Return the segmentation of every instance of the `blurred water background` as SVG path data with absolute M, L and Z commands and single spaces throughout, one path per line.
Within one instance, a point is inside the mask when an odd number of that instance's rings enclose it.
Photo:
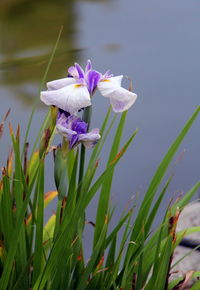
M 152 176 L 163 156 L 192 112 L 199 103 L 200 87 L 200 19 L 199 15 L 200 7 L 200 1 L 172 0 L 165 1 L 155 0 L 98 0 L 85 1 L 61 0 L 57 1 L 51 0 L 0 0 L 0 9 L 0 119 L 10 107 L 11 113 L 9 119 L 15 127 L 20 121 L 23 136 L 35 98 L 39 98 L 38 91 L 44 72 L 60 28 L 63 24 L 64 28 L 58 48 L 47 79 L 51 80 L 65 77 L 67 69 L 75 61 L 84 66 L 89 57 L 92 61 L 95 69 L 103 72 L 109 69 L 116 75 L 121 74 L 128 75 L 133 81 L 133 87 L 138 96 L 137 102 L 129 111 L 124 137 L 124 141 L 128 138 L 135 128 L 139 128 L 139 132 L 133 144 L 117 168 L 113 188 L 113 203 L 116 207 L 116 216 L 123 210 L 128 200 L 133 196 L 138 204 L 142 199 Z M 163 203 L 163 210 L 169 202 L 171 197 L 190 189 L 200 176 L 200 156 L 199 125 L 199 118 L 187 136 L 171 166 L 168 175 L 175 174 L 174 178 Z M 96 94 L 93 100 L 93 127 L 100 127 L 108 106 L 108 100 Z M 48 108 L 40 103 L 35 114 L 31 130 L 30 143 L 34 138 Z M 54 189 L 52 156 L 50 156 L 47 168 L 46 191 Z M 9 138 L 5 135 L 0 145 L 0 161 L 2 166 L 9 147 Z M 101 158 L 99 172 L 107 160 L 109 145 L 114 137 L 112 133 Z M 97 198 L 92 203 L 87 214 L 88 220 L 94 220 L 95 207 Z M 183 151 L 184 153 L 180 161 L 176 162 Z M 49 213 L 53 212 L 53 206 L 49 206 Z M 164 212 L 161 208 L 160 218 Z

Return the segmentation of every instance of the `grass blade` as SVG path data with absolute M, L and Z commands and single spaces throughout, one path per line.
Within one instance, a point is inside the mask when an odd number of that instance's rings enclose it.
M 99 199 L 97 212 L 96 217 L 96 225 L 95 229 L 93 246 L 94 248 L 99 238 L 100 237 L 104 222 L 105 217 L 107 213 L 109 201 L 113 175 L 114 173 L 114 168 L 113 168 L 106 180 L 103 183 Z M 121 117 L 116 133 L 110 153 L 110 154 L 107 165 L 108 167 L 110 163 L 113 160 L 117 153 L 119 148 L 121 138 L 125 123 L 127 112 L 124 112 Z
M 180 133 L 169 149 L 167 153 L 160 164 L 154 176 L 146 193 L 141 207 L 135 222 L 134 231 L 132 238 L 134 237 L 135 239 L 135 232 L 137 236 L 137 234 L 140 230 L 140 226 L 142 221 L 146 218 L 153 200 L 158 187 L 163 178 L 166 171 L 172 159 L 181 143 L 197 117 L 200 111 L 200 106 L 197 108 Z M 146 198 L 150 198 L 148 204 L 144 203 Z
M 33 275 L 33 286 L 42 268 L 43 244 L 43 229 L 44 209 L 44 162 L 42 159 L 40 169 L 38 176 L 37 191 L 38 198 L 37 199 L 38 201 L 36 223 L 36 231 L 35 248 L 33 262 L 33 270 L 34 268 Z

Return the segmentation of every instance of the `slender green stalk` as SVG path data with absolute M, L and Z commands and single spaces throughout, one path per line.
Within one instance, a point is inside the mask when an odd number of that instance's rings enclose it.
M 39 92 L 41 91 L 46 81 L 47 76 L 51 65 L 52 63 L 57 49 L 60 39 L 63 29 L 63 25 L 60 29 L 56 42 L 49 60 L 45 71 L 40 85 Z M 33 108 L 31 112 L 27 127 L 24 140 L 24 146 L 22 152 L 21 158 L 22 158 L 25 151 L 25 148 L 29 133 L 33 118 L 34 115 L 39 101 L 39 99 L 36 99 L 35 104 L 34 102 Z M 37 136 L 32 150 L 34 151 L 39 139 L 41 135 L 41 133 L 44 127 L 45 121 L 47 120 L 48 116 L 47 114 L 47 116 L 41 127 Z
M 81 145 L 80 161 L 79 174 L 79 186 L 80 184 L 81 185 L 84 174 L 85 160 L 85 149 L 84 145 Z M 91 119 L 92 109 L 91 107 L 87 107 L 84 111 L 83 116 L 83 121 L 85 121 L 88 125 L 88 129 L 89 131 L 90 123 Z M 80 186 L 80 190 L 78 195 L 80 194 L 81 190 L 81 186 Z

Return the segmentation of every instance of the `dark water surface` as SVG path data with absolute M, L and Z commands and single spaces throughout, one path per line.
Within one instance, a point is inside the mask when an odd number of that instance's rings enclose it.
M 0 1 L 0 81 L 1 119 L 8 108 L 12 110 L 10 119 L 14 125 L 20 122 L 23 130 L 26 127 L 29 115 L 35 100 L 38 96 L 38 88 L 61 25 L 65 25 L 57 52 L 48 76 L 48 81 L 66 76 L 67 67 L 71 65 L 76 61 L 83 65 L 90 57 L 96 69 L 103 72 L 109 69 L 116 75 L 121 74 L 129 76 L 133 81 L 133 85 L 138 96 L 136 104 L 130 109 L 125 131 L 124 142 L 136 127 L 140 128 L 139 132 L 132 146 L 116 171 L 115 181 L 113 187 L 113 201 L 117 206 L 117 211 L 121 211 L 130 197 L 136 195 L 139 202 L 143 196 L 153 174 L 166 151 L 188 118 L 199 103 L 200 91 L 200 2 L 193 0 L 162 1 L 158 0 L 78 1 L 46 1 L 22 1 Z M 200 123 L 198 119 L 185 139 L 173 164 L 181 153 L 185 151 L 183 159 L 170 169 L 168 176 L 172 171 L 175 175 L 163 205 L 163 210 L 174 193 L 188 191 L 199 178 L 200 174 Z M 93 103 L 93 126 L 99 128 L 108 106 L 108 101 L 96 93 Z M 30 142 L 34 138 L 47 110 L 45 106 L 40 104 L 34 118 Z M 0 145 L 1 159 L 1 166 L 8 148 L 8 139 L 4 138 Z M 49 169 L 46 185 L 46 191 L 53 189 L 52 169 Z M 93 219 L 96 200 L 90 207 L 88 214 L 88 219 Z M 108 145 L 102 155 L 101 164 L 105 163 L 105 158 L 108 154 Z M 49 160 L 49 168 L 53 164 Z M 109 139 L 110 143 L 113 135 Z

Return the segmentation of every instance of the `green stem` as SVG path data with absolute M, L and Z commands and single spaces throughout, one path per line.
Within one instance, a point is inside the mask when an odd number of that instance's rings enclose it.
M 55 240 L 56 236 L 59 230 L 60 224 L 60 218 L 62 206 L 62 199 L 58 199 L 57 205 L 56 216 L 56 222 L 54 231 L 54 235 L 53 238 L 55 242 Z
M 79 172 L 79 181 L 78 179 L 79 186 L 82 182 L 84 174 L 85 158 L 85 149 L 84 145 L 81 145 L 80 163 Z M 85 121 L 88 125 L 88 131 L 89 129 L 90 124 L 92 109 L 91 111 L 91 107 L 87 107 L 84 111 L 83 116 L 83 121 Z M 79 189 L 78 196 L 79 196 L 81 192 L 81 185 L 80 187 L 80 191 Z
M 63 25 L 60 29 L 55 45 L 52 52 L 49 60 L 41 82 L 39 90 L 39 95 L 45 83 L 49 70 L 56 52 L 59 42 L 62 33 L 63 27 Z M 25 145 L 27 141 L 29 134 L 30 128 L 32 123 L 33 117 L 35 113 L 39 101 L 37 98 L 33 106 L 28 123 L 28 124 L 25 135 L 24 144 L 22 151 L 21 159 L 23 157 L 25 150 Z M 36 138 L 36 140 L 33 147 L 32 151 L 34 151 L 39 139 L 40 138 L 43 127 L 43 123 L 40 129 Z

